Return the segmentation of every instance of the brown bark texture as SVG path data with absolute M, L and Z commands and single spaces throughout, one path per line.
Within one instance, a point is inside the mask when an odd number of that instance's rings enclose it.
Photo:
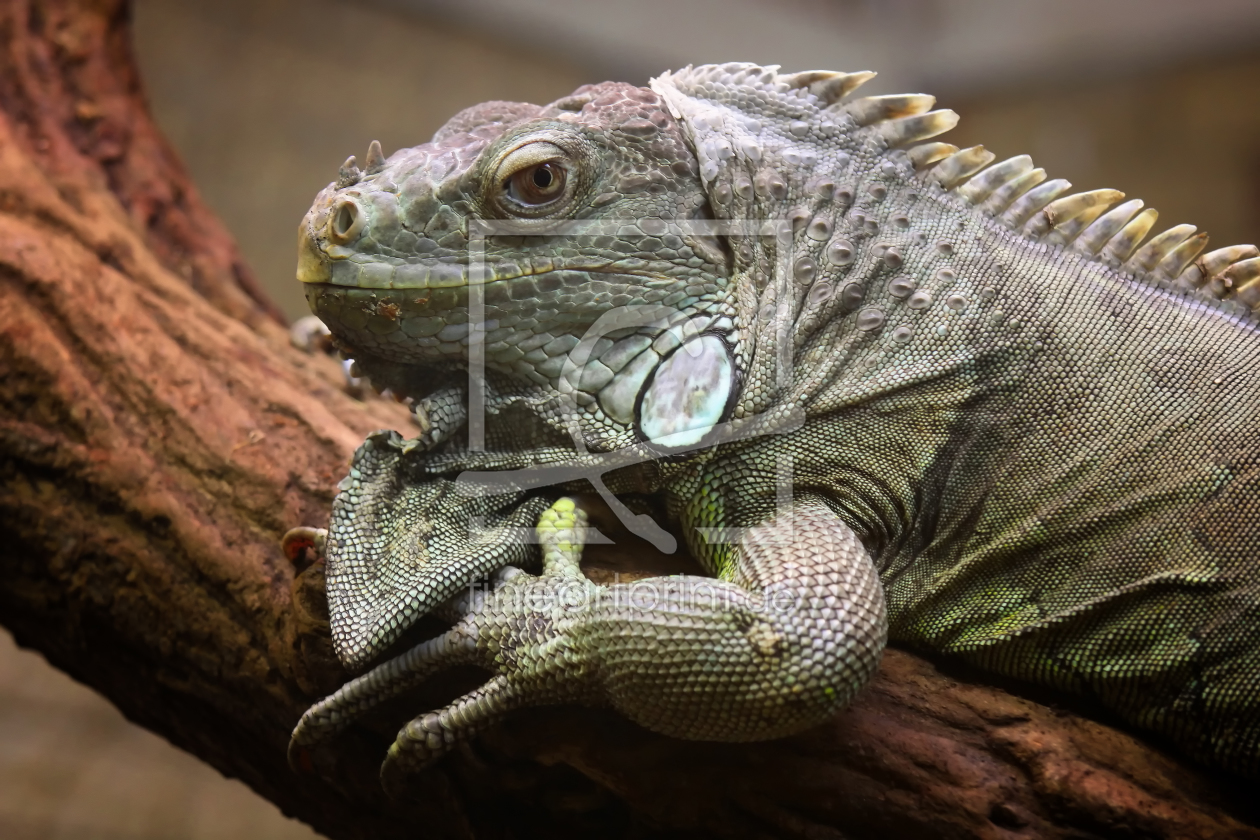
M 1186 766 L 1130 734 L 1053 706 L 987 686 L 973 675 L 946 675 L 913 654 L 891 650 L 871 688 L 833 722 L 797 737 L 765 744 L 692 744 L 653 735 L 606 711 L 559 707 L 519 712 L 418 779 L 414 801 L 390 802 L 377 783 L 379 761 L 400 724 L 484 679 L 476 672 L 455 672 L 382 709 L 316 756 L 314 773 L 297 775 L 285 764 L 286 739 L 304 708 L 346 678 L 330 652 L 319 564 L 297 575 L 278 550 L 279 535 L 296 524 L 322 524 L 351 451 L 369 431 L 383 427 L 410 429 L 405 410 L 389 401 L 359 401 L 342 392 L 337 363 L 293 350 L 272 306 L 260 295 L 228 234 L 207 209 L 148 115 L 129 40 L 128 10 L 123 0 L 0 0 L 0 569 L 0 619 L 21 642 L 112 700 L 129 717 L 247 784 L 331 838 L 474 837 L 1073 837 L 1260 838 L 1246 784 Z

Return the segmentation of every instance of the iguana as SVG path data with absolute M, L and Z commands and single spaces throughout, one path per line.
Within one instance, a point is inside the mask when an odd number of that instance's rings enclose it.
M 362 711 L 453 663 L 479 663 L 493 674 L 485 686 L 404 726 L 381 771 L 390 787 L 514 707 L 565 702 L 611 705 L 649 729 L 686 739 L 751 740 L 779 737 L 826 721 L 870 679 L 888 639 L 1099 701 L 1138 727 L 1164 734 L 1192 757 L 1246 776 L 1260 776 L 1260 329 L 1260 251 L 1247 245 L 1205 252 L 1208 237 L 1183 224 L 1144 241 L 1157 214 L 1112 189 L 1075 193 L 1021 155 L 996 164 L 992 152 L 931 141 L 958 121 L 926 95 L 850 96 L 873 75 L 728 64 L 665 73 L 647 86 L 592 84 L 546 106 L 492 101 L 458 113 L 427 143 L 389 156 L 373 142 L 362 170 L 351 157 L 301 222 L 299 272 L 311 307 L 373 383 L 414 399 L 423 434 L 414 440 L 379 432 L 362 446 L 335 502 L 326 544 L 333 643 L 348 667 L 364 668 L 425 612 L 449 614 L 454 628 L 365 674 L 308 710 L 292 736 L 296 754 L 342 730 Z M 617 499 L 654 500 L 709 574 L 655 579 L 649 604 L 632 585 L 596 586 L 577 571 L 586 526 L 567 492 L 593 486 L 647 537 L 668 548 L 670 535 Z

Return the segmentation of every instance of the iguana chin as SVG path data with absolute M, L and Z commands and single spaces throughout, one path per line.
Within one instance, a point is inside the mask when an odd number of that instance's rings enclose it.
M 567 702 L 611 705 L 650 729 L 687 739 L 771 739 L 824 722 L 870 679 L 888 637 L 1010 676 L 1093 697 L 1139 727 L 1163 733 L 1194 758 L 1251 776 L 1260 775 L 1260 331 L 1260 252 L 1248 245 L 1205 252 L 1208 237 L 1183 224 L 1145 241 L 1157 214 L 1111 189 L 1075 193 L 1021 156 L 994 164 L 991 152 L 928 141 L 958 121 L 926 95 L 850 97 L 873 73 L 779 72 L 778 68 L 732 63 L 663 74 L 646 89 L 613 82 L 584 87 L 547 107 L 495 101 L 461 111 L 427 143 L 385 157 L 375 142 L 361 171 L 352 157 L 301 222 L 299 275 L 313 309 L 376 384 L 414 397 L 425 434 L 415 442 L 380 432 L 363 445 L 336 501 L 326 543 L 333 640 L 347 665 L 362 669 L 424 612 L 445 611 L 454 628 L 356 679 L 306 713 L 292 739 L 297 753 L 344 729 L 359 712 L 455 662 L 478 662 L 494 675 L 483 687 L 404 726 L 382 769 L 390 787 L 515 706 Z M 651 605 L 634 601 L 634 585 L 596 586 L 578 572 L 584 522 L 565 491 L 587 488 L 657 497 L 710 577 L 659 578 Z M 540 552 L 520 536 L 536 526 L 543 551 L 540 576 L 521 572 Z M 488 575 L 499 588 L 467 588 Z

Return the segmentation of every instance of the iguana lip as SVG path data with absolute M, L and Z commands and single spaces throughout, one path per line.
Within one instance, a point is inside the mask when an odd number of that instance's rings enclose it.
M 429 266 L 421 264 L 356 263 L 348 260 L 335 261 L 306 259 L 304 251 L 299 260 L 296 278 L 306 285 L 323 285 L 335 288 L 409 292 L 429 289 L 469 287 L 467 266 L 448 264 Z M 669 277 L 660 273 L 623 267 L 582 265 L 556 265 L 523 272 L 518 264 L 511 264 L 513 270 L 505 271 L 506 264 L 491 264 L 485 266 L 489 275 L 482 286 L 531 277 L 539 277 L 556 272 L 580 272 L 648 278 L 659 281 L 669 281 Z M 402 282 L 397 281 L 401 272 Z

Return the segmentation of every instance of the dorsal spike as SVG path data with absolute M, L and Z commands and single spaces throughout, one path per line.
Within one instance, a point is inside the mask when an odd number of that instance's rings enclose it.
M 930 110 L 935 103 L 935 97 L 924 94 L 903 94 L 865 97 L 854 100 L 839 107 L 839 111 L 850 116 L 860 126 L 867 126 L 877 122 L 922 114 Z
M 834 104 L 869 80 L 875 77 L 875 73 L 871 71 L 859 71 L 850 73 L 830 71 L 804 71 L 792 74 L 780 76 L 779 80 L 795 88 L 804 88 L 817 97 L 824 106 Z
M 919 144 L 907 151 L 908 156 L 916 169 L 922 170 L 958 151 L 958 146 L 941 142 Z
M 979 209 L 991 216 L 995 216 L 1009 207 L 1012 202 L 1045 180 L 1046 174 L 1044 169 L 1036 168 L 1017 177 L 995 190 L 992 195 L 979 205 Z
M 1197 229 L 1194 225 L 1182 224 L 1169 229 L 1158 235 L 1145 244 L 1125 262 L 1124 268 L 1134 273 L 1143 273 L 1148 272 L 1171 251 L 1185 240 L 1194 234 Z
M 1171 280 L 1178 277 L 1206 247 L 1209 241 L 1209 236 L 1205 233 L 1198 233 L 1178 245 L 1174 248 L 1155 265 L 1152 275 L 1155 279 L 1164 280 Z
M 1027 155 L 1019 155 L 989 167 L 957 188 L 957 193 L 972 204 L 976 204 L 988 198 L 995 191 L 1004 185 L 1033 169 L 1032 159 Z
M 792 88 L 799 88 L 812 89 L 815 85 L 828 83 L 838 77 L 843 77 L 848 75 L 842 71 L 810 70 L 779 75 L 778 80 Z
M 1071 183 L 1064 179 L 1053 179 L 1033 188 L 1013 202 L 1000 218 L 1005 223 L 1016 229 L 1020 228 L 1037 212 L 1063 193 L 1071 188 Z
M 1158 219 L 1159 213 L 1153 208 L 1146 208 L 1128 223 L 1104 246 L 1100 255 L 1106 263 L 1118 265 L 1129 259 Z
M 1217 249 L 1206 254 L 1195 260 L 1195 266 L 1207 277 L 1212 277 L 1221 273 L 1232 264 L 1242 261 L 1246 261 L 1260 256 L 1260 249 L 1251 244 L 1240 244 Z
M 820 86 L 819 90 L 813 92 L 822 99 L 834 102 L 848 95 L 878 75 L 873 71 L 856 71 L 830 81 Z
M 876 127 L 890 148 L 935 137 L 955 127 L 960 119 L 954 111 L 942 109 L 904 118 L 890 120 L 876 124 Z
M 1140 199 L 1132 199 L 1115 207 L 1090 224 L 1073 244 L 1073 249 L 1091 256 L 1096 254 L 1142 209 L 1144 202 Z
M 1219 296 L 1225 295 L 1231 285 L 1225 281 L 1214 285 L 1209 283 L 1228 268 L 1231 264 L 1260 256 L 1260 251 L 1253 245 L 1235 245 L 1214 250 L 1197 258 L 1176 277 L 1177 285 L 1186 289 L 1202 288 L 1205 284 L 1220 286 Z
M 1107 211 L 1109 205 L 1097 205 L 1086 210 L 1075 218 L 1066 221 L 1056 226 L 1042 237 L 1042 241 L 1054 246 L 1066 246 L 1075 244 L 1082 232 Z
M 385 165 L 385 157 L 380 143 L 376 140 L 371 140 L 365 161 L 367 174 L 373 174 Z
M 1260 310 L 1260 258 L 1253 258 L 1234 263 L 1220 275 L 1226 288 L 1232 289 L 1234 298 L 1254 312 Z
M 1099 215 L 1108 207 L 1124 198 L 1124 193 L 1111 189 L 1099 189 L 1071 195 L 1052 201 L 1031 219 L 1027 224 L 1027 232 L 1034 237 L 1042 237 L 1051 230 L 1075 219 L 1088 211 L 1100 207 Z
M 977 145 L 957 152 L 944 159 L 931 170 L 930 176 L 948 190 L 957 186 L 997 158 L 995 154 L 987 150 L 983 146 Z
M 880 95 L 842 99 L 875 74 L 813 70 L 781 75 L 777 66 L 734 63 L 718 66 L 691 67 L 653 79 L 652 88 L 666 100 L 673 115 L 687 123 L 697 147 L 705 182 L 714 186 L 718 203 L 737 193 L 746 199 L 758 192 L 749 169 L 764 154 L 758 142 L 726 129 L 741 125 L 756 135 L 767 122 L 786 122 L 792 137 L 806 138 L 813 118 L 829 131 L 848 134 L 848 147 L 887 155 L 868 173 L 869 157 L 854 170 L 852 153 L 843 165 L 846 175 L 896 177 L 907 159 L 920 174 L 919 186 L 935 181 L 960 199 L 946 204 L 953 212 L 968 207 L 1043 245 L 1068 248 L 1100 265 L 1132 275 L 1128 278 L 1191 291 L 1202 301 L 1213 295 L 1226 299 L 1222 309 L 1238 311 L 1229 301 L 1260 307 L 1260 280 L 1255 277 L 1258 252 L 1249 246 L 1220 249 L 1200 258 L 1208 240 L 1191 226 L 1177 226 L 1143 243 L 1153 228 L 1159 213 L 1115 190 L 1105 189 L 1072 194 L 1070 181 L 1051 179 L 1024 154 L 993 165 L 993 155 L 981 146 L 960 150 L 953 144 L 926 141 L 955 127 L 959 116 L 949 109 L 931 110 L 936 100 L 927 94 Z M 837 186 L 838 174 L 816 172 L 808 176 L 807 193 L 853 204 L 854 185 Z M 861 206 L 848 215 L 856 230 L 870 235 L 880 229 Z M 793 230 L 806 227 L 811 217 L 809 209 L 798 205 L 792 212 Z M 805 161 L 802 151 L 792 149 L 783 153 L 791 166 Z M 870 183 L 865 190 L 880 198 L 885 185 Z M 780 178 L 771 194 L 783 199 Z M 819 222 L 817 236 L 825 236 L 826 226 Z M 896 216 L 898 228 L 911 217 Z

